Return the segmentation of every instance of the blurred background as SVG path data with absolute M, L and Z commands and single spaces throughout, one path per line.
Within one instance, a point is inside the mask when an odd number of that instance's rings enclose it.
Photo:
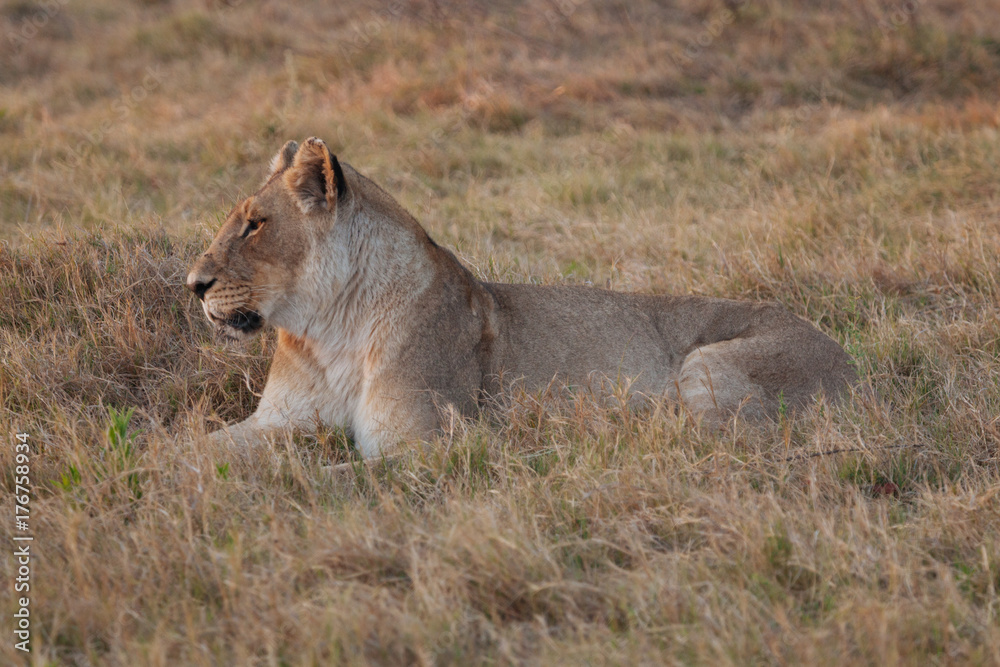
M 439 240 L 453 246 L 485 276 L 587 280 L 633 288 L 690 289 L 710 282 L 728 257 L 754 247 L 801 249 L 833 271 L 843 259 L 898 260 L 916 236 L 953 237 L 967 216 L 983 221 L 995 217 L 1000 36 L 1000 12 L 993 2 L 945 0 L 724 0 L 461 2 L 412 0 L 321 2 L 207 1 L 87 2 L 14 0 L 0 4 L 0 238 L 10 241 L 44 230 L 143 224 L 210 234 L 238 196 L 254 191 L 270 157 L 288 139 L 320 135 L 339 155 L 400 199 Z

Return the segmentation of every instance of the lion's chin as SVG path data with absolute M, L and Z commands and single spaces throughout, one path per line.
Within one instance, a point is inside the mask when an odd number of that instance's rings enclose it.
M 225 325 L 216 325 L 214 331 L 216 339 L 225 343 L 239 343 L 248 341 L 256 336 L 257 332 L 247 332 L 231 328 Z

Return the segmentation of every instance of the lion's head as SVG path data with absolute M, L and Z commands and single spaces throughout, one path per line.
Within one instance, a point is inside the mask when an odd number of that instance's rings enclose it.
M 338 203 L 343 204 L 347 193 L 347 184 L 340 164 L 321 140 L 311 137 L 301 146 L 290 140 L 273 159 L 268 179 L 257 192 L 234 207 L 208 249 L 195 263 L 187 278 L 187 287 L 201 299 L 204 312 L 219 334 L 226 338 L 245 339 L 258 332 L 266 321 L 278 327 L 294 315 L 295 295 L 304 265 L 320 237 L 336 219 Z

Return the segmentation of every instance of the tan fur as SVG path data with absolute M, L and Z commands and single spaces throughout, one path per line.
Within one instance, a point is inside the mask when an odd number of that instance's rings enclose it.
M 695 297 L 627 294 L 589 288 L 482 283 L 448 251 L 436 245 L 412 216 L 380 188 L 347 165 L 341 165 L 320 140 L 312 138 L 300 147 L 291 141 L 273 158 L 271 175 L 259 191 L 235 207 L 211 245 L 191 270 L 187 286 L 203 293 L 205 312 L 221 334 L 238 338 L 252 335 L 265 322 L 279 328 L 278 347 L 258 410 L 247 420 L 229 428 L 229 436 L 240 442 L 254 442 L 274 428 L 313 426 L 315 421 L 347 427 L 364 456 L 384 454 L 400 442 L 431 439 L 440 429 L 443 408 L 469 415 L 514 380 L 530 390 L 556 383 L 600 388 L 610 381 L 629 380 L 636 395 L 671 398 L 716 424 L 735 414 L 761 418 L 808 404 L 820 390 L 833 397 L 854 378 L 849 357 L 836 342 L 777 305 Z

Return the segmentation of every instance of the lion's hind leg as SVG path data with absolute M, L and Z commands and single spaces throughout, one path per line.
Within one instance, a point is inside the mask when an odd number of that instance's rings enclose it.
M 767 390 L 753 379 L 745 370 L 742 355 L 745 351 L 745 341 L 736 339 L 699 347 L 688 354 L 681 367 L 677 380 L 677 389 L 681 404 L 693 414 L 700 416 L 704 423 L 719 425 L 737 414 L 745 418 L 758 419 L 774 412 L 777 402 L 773 396 L 769 396 Z
M 853 373 L 848 356 L 836 342 L 804 323 L 794 322 L 792 326 L 759 330 L 751 334 L 697 348 L 686 356 L 678 376 L 679 399 L 691 412 L 704 414 L 705 418 L 720 424 L 735 414 L 752 419 L 767 417 L 775 418 L 786 409 L 790 411 L 807 406 L 818 392 L 823 391 L 832 399 L 848 386 Z

